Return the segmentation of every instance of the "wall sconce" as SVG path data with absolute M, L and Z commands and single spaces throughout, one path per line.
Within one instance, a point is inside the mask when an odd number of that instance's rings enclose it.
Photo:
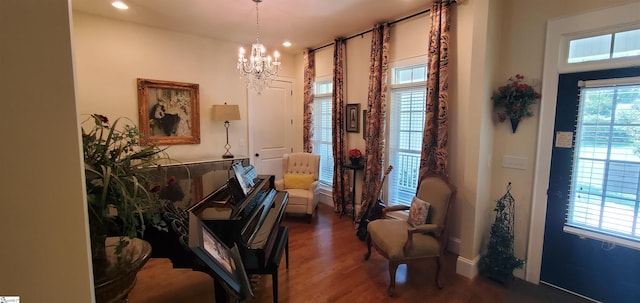
M 228 131 L 230 123 L 229 121 L 234 120 L 240 120 L 240 116 L 239 109 L 238 105 L 227 105 L 226 103 L 223 105 L 213 105 L 213 120 L 224 121 L 224 125 L 226 129 L 226 145 L 225 143 L 226 153 L 221 158 L 234 158 L 233 154 L 231 154 L 229 150 L 230 148 Z

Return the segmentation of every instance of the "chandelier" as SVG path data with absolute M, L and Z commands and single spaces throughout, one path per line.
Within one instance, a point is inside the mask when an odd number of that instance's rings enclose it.
M 256 4 L 256 43 L 252 44 L 250 57 L 245 59 L 245 49 L 240 47 L 237 68 L 241 76 L 244 80 L 248 88 L 253 88 L 259 95 L 263 89 L 269 85 L 277 75 L 280 68 L 279 53 L 274 51 L 273 61 L 271 56 L 265 56 L 265 47 L 259 41 L 260 36 L 259 31 L 259 19 L 258 4 L 263 0 L 253 0 Z

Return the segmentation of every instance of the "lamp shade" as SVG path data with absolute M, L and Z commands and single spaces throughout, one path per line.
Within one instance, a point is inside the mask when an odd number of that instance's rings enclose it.
M 239 105 L 229 105 L 225 104 L 223 105 L 213 105 L 213 120 L 229 121 L 234 120 L 240 120 Z

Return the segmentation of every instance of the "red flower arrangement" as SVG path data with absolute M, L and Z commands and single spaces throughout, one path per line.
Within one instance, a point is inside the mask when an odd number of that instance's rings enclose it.
M 494 103 L 494 107 L 499 111 L 498 116 L 498 120 L 503 123 L 507 118 L 510 119 L 520 120 L 520 119 L 534 116 L 529 107 L 542 96 L 530 85 L 524 82 L 524 76 L 517 73 L 514 77 L 510 77 L 507 84 L 498 88 L 493 94 L 492 99 Z
M 349 150 L 349 154 L 348 152 L 349 158 L 361 158 L 362 156 L 362 154 L 360 150 L 356 148 Z

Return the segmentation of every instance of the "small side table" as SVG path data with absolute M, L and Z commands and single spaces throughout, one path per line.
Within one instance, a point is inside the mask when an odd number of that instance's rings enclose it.
M 352 206 L 352 219 L 355 220 L 355 202 L 356 174 L 358 170 L 362 170 L 364 167 L 362 164 L 354 165 L 351 163 L 345 163 L 343 167 L 346 169 L 350 169 L 353 171 L 352 192 L 351 202 Z M 346 201 L 343 201 L 341 216 L 341 218 L 344 213 L 345 215 L 346 207 Z

